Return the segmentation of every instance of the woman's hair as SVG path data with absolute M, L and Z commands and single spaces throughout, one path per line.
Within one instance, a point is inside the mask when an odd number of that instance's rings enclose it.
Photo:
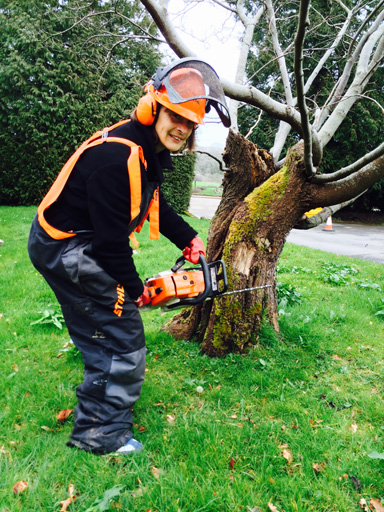
M 195 146 L 196 138 L 196 134 L 195 136 L 196 129 L 193 129 L 191 135 L 189 136 L 183 149 L 185 148 L 189 151 L 191 152 L 194 150 Z M 154 134 L 155 142 L 157 142 L 158 138 L 155 128 L 159 113 L 161 108 L 163 108 L 161 104 L 157 102 L 157 110 L 155 118 L 153 124 L 149 127 L 152 128 L 153 134 Z M 136 110 L 138 109 L 135 109 L 132 113 L 130 117 L 133 121 L 140 123 L 140 122 L 137 117 Z

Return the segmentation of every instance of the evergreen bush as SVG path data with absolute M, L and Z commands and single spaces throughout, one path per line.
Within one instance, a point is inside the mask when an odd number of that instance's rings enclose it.
M 175 169 L 167 170 L 164 173 L 165 181 L 162 187 L 165 196 L 169 204 L 179 213 L 183 213 L 188 210 L 189 206 L 192 189 L 194 174 L 194 169 L 196 157 L 194 153 L 189 153 L 181 157 L 174 157 L 172 161 Z
M 65 2 L 53 10 L 46 1 L 38 0 L 30 3 L 13 0 L 0 0 L 0 158 L 0 204 L 12 206 L 38 204 L 47 192 L 65 162 L 83 141 L 98 130 L 129 117 L 138 101 L 141 87 L 161 63 L 156 44 L 127 38 L 126 42 L 115 47 L 108 62 L 106 56 L 110 42 L 99 44 L 98 35 L 106 22 L 110 23 L 111 31 L 119 25 L 120 21 L 107 14 L 92 18 L 92 23 L 75 23 L 89 12 L 90 4 L 84 0 L 76 0 L 76 8 L 70 8 Z M 133 7 L 126 4 L 124 13 L 129 16 L 131 8 L 139 16 L 137 5 Z M 73 25 L 71 30 L 64 30 Z

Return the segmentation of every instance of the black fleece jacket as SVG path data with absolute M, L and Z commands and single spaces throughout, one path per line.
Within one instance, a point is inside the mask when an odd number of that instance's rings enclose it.
M 129 146 L 115 142 L 109 142 L 86 150 L 78 160 L 59 198 L 44 214 L 50 224 L 63 231 L 92 230 L 92 251 L 100 265 L 123 286 L 131 298 L 136 299 L 143 293 L 143 285 L 134 265 L 128 227 L 131 220 L 130 203 L 130 189 L 127 162 L 130 152 Z M 162 169 L 173 167 L 168 149 L 156 154 L 153 130 L 133 120 L 111 131 L 110 135 L 126 138 L 142 147 L 147 164 L 147 170 L 142 166 L 142 192 L 151 181 L 160 185 L 164 180 Z M 184 249 L 197 234 L 168 204 L 160 189 L 160 232 L 180 249 Z

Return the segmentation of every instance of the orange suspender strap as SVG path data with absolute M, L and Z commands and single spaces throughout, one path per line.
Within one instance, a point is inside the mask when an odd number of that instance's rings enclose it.
M 159 240 L 159 187 L 157 187 L 154 193 L 149 209 L 150 236 L 150 240 Z
M 127 162 L 128 171 L 130 182 L 131 204 L 131 220 L 135 218 L 140 213 L 141 193 L 141 179 L 140 160 L 146 168 L 146 163 L 143 153 L 142 148 L 129 140 L 117 137 L 105 137 L 109 130 L 121 125 L 129 121 L 123 121 L 111 127 L 97 132 L 90 138 L 84 142 L 65 164 L 51 188 L 46 195 L 38 208 L 38 219 L 41 226 L 51 237 L 58 240 L 75 236 L 75 233 L 61 231 L 48 224 L 44 217 L 44 211 L 58 198 L 64 187 L 75 165 L 83 152 L 87 149 L 101 144 L 105 142 L 116 142 L 123 143 L 131 147 L 131 152 Z
M 159 240 L 159 186 L 155 190 L 147 212 L 141 223 L 133 230 L 139 233 L 144 225 L 145 220 L 149 217 L 149 236 L 151 240 Z M 133 233 L 130 236 L 133 244 L 137 248 L 139 244 L 138 243 Z

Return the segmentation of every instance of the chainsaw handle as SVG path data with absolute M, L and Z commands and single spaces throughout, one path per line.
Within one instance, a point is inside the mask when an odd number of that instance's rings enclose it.
M 199 304 L 203 302 L 210 296 L 211 292 L 211 285 L 210 278 L 209 269 L 204 257 L 200 252 L 199 257 L 199 263 L 201 267 L 203 273 L 204 283 L 204 291 L 197 296 L 197 297 L 182 299 L 178 303 L 168 305 L 167 309 L 179 308 L 181 306 L 188 305 L 190 306 Z M 176 272 L 184 265 L 186 261 L 184 256 L 180 256 L 177 260 L 175 264 L 172 268 L 172 272 Z

